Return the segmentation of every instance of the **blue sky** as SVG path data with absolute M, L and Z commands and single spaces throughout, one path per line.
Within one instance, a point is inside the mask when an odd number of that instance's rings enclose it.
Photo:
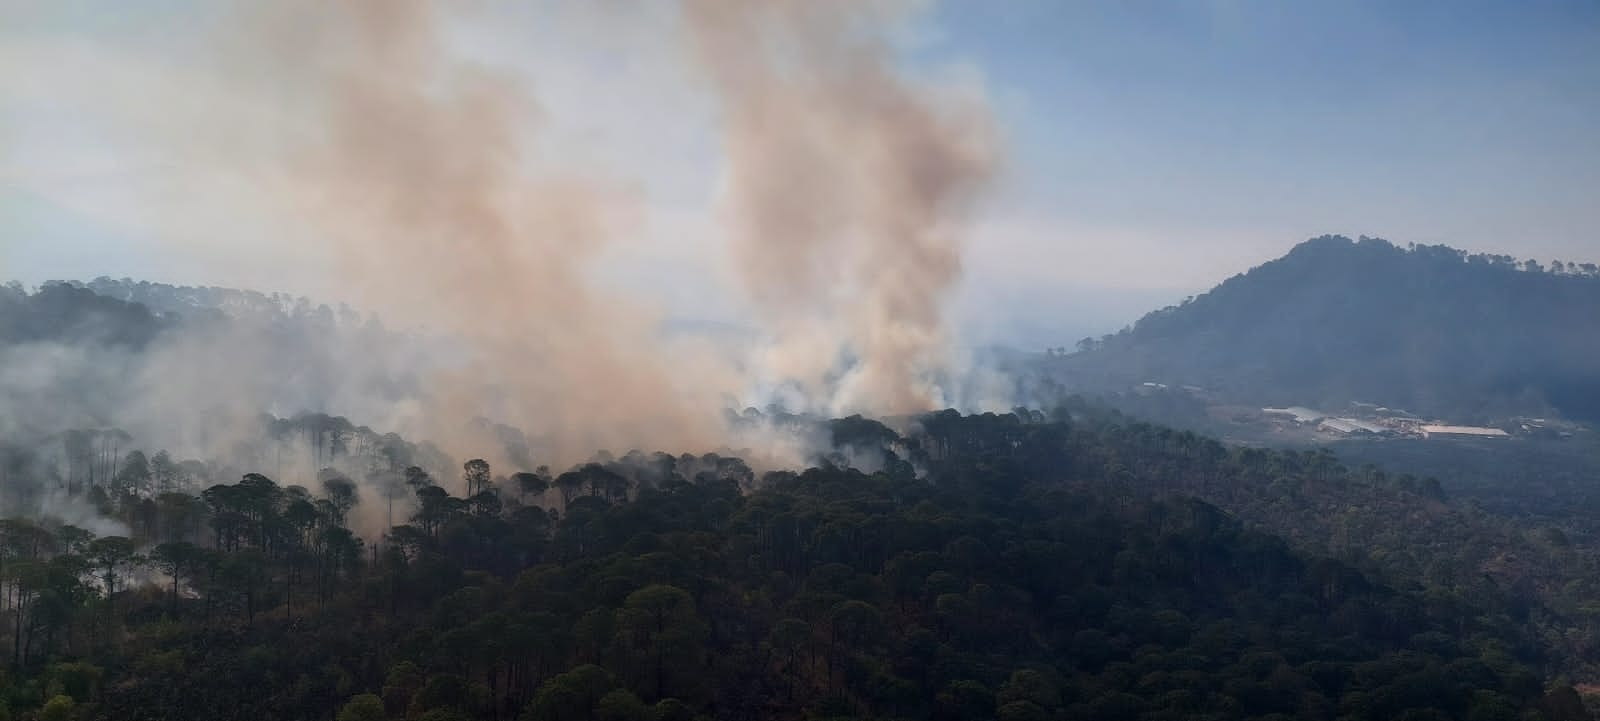
M 1180 245 L 1185 231 L 1224 244 L 1220 256 L 1235 262 L 1243 254 L 1274 255 L 1297 237 L 1322 232 L 1380 235 L 1402 241 L 1438 242 L 1540 257 L 1600 255 L 1600 76 L 1600 3 L 1363 2 L 1067 3 L 1043 2 L 942 4 L 936 20 L 949 34 L 942 40 L 978 58 L 1012 139 L 1016 166 L 1002 204 L 1009 211 L 1102 226 L 1136 228 Z M 1234 245 L 1217 237 L 1239 235 Z
M 968 250 L 966 283 L 956 299 L 960 318 L 979 338 L 1027 345 L 1066 344 L 1086 333 L 1111 331 L 1152 307 L 1179 300 L 1321 233 L 1363 234 L 1549 259 L 1600 261 L 1600 2 L 1101 2 L 948 0 L 933 5 L 908 33 L 907 62 L 917 72 L 980 78 L 1009 147 L 1004 174 L 989 197 Z M 317 282 L 293 274 L 317 261 L 315 255 L 271 253 L 270 226 L 183 204 L 196 184 L 156 190 L 173 161 L 192 169 L 204 161 L 152 149 L 139 133 L 185 112 L 188 72 L 203 82 L 209 22 L 193 3 L 0 2 L 0 275 L 36 282 L 47 277 L 121 275 L 317 290 Z M 460 34 L 472 52 L 526 66 L 557 122 L 562 151 L 645 187 L 669 235 L 693 235 L 716 165 L 706 109 L 657 28 L 646 22 L 599 32 L 576 12 L 541 7 L 512 9 L 506 22 Z M 657 260 L 692 268 L 708 256 L 704 245 L 663 243 Z M 629 123 L 641 100 L 668 119 L 644 133 Z M 686 290 L 668 292 L 689 314 L 717 304 Z M 172 244 L 167 236 L 187 234 L 213 240 Z

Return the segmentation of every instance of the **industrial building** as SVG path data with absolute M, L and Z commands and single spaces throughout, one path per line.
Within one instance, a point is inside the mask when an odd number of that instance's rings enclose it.
M 1441 438 L 1509 438 L 1509 434 L 1504 430 L 1497 428 L 1444 425 L 1422 425 L 1419 429 L 1424 438 L 1432 439 Z
M 1269 415 L 1290 416 L 1296 423 L 1307 424 L 1314 423 L 1328 416 L 1327 414 L 1305 407 L 1293 406 L 1285 408 L 1263 408 L 1262 412 Z
M 1341 417 L 1337 418 L 1328 418 L 1323 420 L 1319 427 L 1322 430 L 1346 434 L 1378 434 L 1388 432 L 1386 428 L 1354 418 Z

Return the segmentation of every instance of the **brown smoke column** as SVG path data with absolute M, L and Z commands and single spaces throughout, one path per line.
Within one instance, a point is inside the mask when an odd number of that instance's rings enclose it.
M 291 103 L 307 103 L 315 111 L 291 145 L 292 176 L 302 179 L 317 237 L 331 238 L 335 256 L 359 297 L 387 314 L 427 322 L 439 332 L 459 337 L 468 362 L 456 373 L 429 381 L 435 401 L 414 431 L 460 454 L 493 455 L 488 434 L 467 430 L 463 421 L 481 415 L 512 423 L 546 438 L 561 463 L 581 459 L 598 448 L 709 449 L 722 441 L 721 394 L 734 388 L 715 364 L 667 358 L 655 337 L 655 319 L 628 301 L 596 293 L 585 274 L 605 243 L 634 219 L 636 202 L 581 178 L 541 167 L 527 140 L 536 123 L 532 102 L 514 80 L 453 59 L 443 47 L 438 5 L 417 0 L 340 0 L 272 10 L 276 53 L 290 64 Z
M 503 420 L 542 438 L 554 464 L 580 460 L 597 448 L 703 451 L 728 442 L 721 410 L 751 379 L 705 352 L 670 347 L 657 337 L 657 318 L 630 300 L 597 290 L 590 276 L 610 240 L 637 229 L 643 203 L 578 172 L 543 161 L 537 145 L 540 109 L 515 77 L 462 60 L 448 49 L 446 4 L 409 0 L 285 0 L 260 6 L 223 44 L 264 42 L 256 54 L 229 46 L 239 81 L 263 87 L 286 118 L 261 145 L 280 150 L 288 171 L 273 187 L 286 188 L 310 242 L 326 243 L 352 298 L 388 317 L 420 322 L 459 341 L 463 361 L 455 371 L 427 380 L 432 399 L 400 432 L 440 443 L 456 455 L 495 456 L 488 434 L 465 427 L 476 415 Z M 996 148 L 985 108 L 901 76 L 888 37 L 896 14 L 880 4 L 849 0 L 687 1 L 683 6 L 689 46 L 705 66 L 723 114 L 726 198 L 735 266 L 774 347 L 753 365 L 759 375 L 799 381 L 830 409 L 889 414 L 928 410 L 939 400 L 929 378 L 944 369 L 948 340 L 941 305 L 960 274 L 962 222 L 994 170 Z M 825 379 L 843 355 L 855 364 L 841 387 Z
M 842 352 L 855 358 L 855 381 L 833 393 L 833 410 L 903 413 L 927 410 L 939 401 L 927 381 L 943 368 L 948 341 L 941 305 L 961 273 L 963 218 L 993 173 L 998 151 L 985 108 L 910 82 L 897 72 L 886 31 L 897 9 L 886 4 L 851 0 L 687 0 L 685 16 L 694 48 L 719 94 L 724 114 L 727 201 L 732 215 L 734 260 L 754 304 L 780 337 L 770 362 L 817 389 Z

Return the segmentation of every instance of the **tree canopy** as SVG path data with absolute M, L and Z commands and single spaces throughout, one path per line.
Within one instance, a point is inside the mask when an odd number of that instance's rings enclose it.
M 1479 418 L 1497 415 L 1557 413 L 1592 422 L 1600 416 L 1600 329 L 1600 274 L 1593 263 L 1551 263 L 1548 267 L 1502 255 L 1468 253 L 1442 245 L 1398 247 L 1382 239 L 1326 236 L 1305 241 L 1286 255 L 1227 280 L 1206 293 L 1149 314 L 1119 334 L 1079 342 L 1079 353 L 1050 358 L 1053 366 L 1080 387 L 1108 387 L 1148 381 L 1201 386 L 1237 399 L 1265 404 L 1342 406 L 1352 401 L 1369 401 L 1431 415 Z
M 746 719 L 1585 718 L 1581 700 L 1558 673 L 1584 675 L 1596 634 L 1562 595 L 1538 587 L 1593 583 L 1588 551 L 1531 543 L 1518 529 L 1456 505 L 1422 482 L 1344 466 L 1328 454 L 1239 449 L 1081 404 L 1053 411 L 963 416 L 952 411 L 921 416 L 904 432 L 864 418 L 829 424 L 837 449 L 808 468 L 757 474 L 736 457 L 632 453 L 601 457 L 558 474 L 537 467 L 502 476 L 483 459 L 393 470 L 406 492 L 388 529 L 352 529 L 358 511 L 383 518 L 367 488 L 331 471 L 310 488 L 251 472 L 190 495 L 168 492 L 130 536 L 96 535 L 52 521 L 0 522 L 1 647 L 11 651 L 0 697 L 13 716 L 86 719 Z M 431 480 L 466 473 L 460 496 Z M 131 494 L 112 513 L 132 518 L 142 504 Z M 1515 553 L 1525 566 L 1486 566 Z

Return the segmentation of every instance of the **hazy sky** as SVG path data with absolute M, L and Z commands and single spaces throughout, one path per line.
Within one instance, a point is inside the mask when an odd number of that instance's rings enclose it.
M 904 64 L 920 76 L 988 97 L 1005 140 L 1008 159 L 968 243 L 965 283 L 955 303 L 969 338 L 1037 346 L 1113 330 L 1154 306 L 1176 301 L 1322 233 L 1363 234 L 1538 258 L 1600 260 L 1600 4 L 1592 2 L 1170 2 L 948 1 L 932 5 L 903 30 Z M 0 0 L 0 276 L 25 280 L 106 275 L 317 292 L 336 286 L 315 252 L 287 252 L 272 239 L 297 228 L 249 199 L 266 191 L 228 165 L 259 149 L 227 131 L 275 114 L 284 97 L 250 92 L 252 69 L 212 61 L 232 33 L 221 3 Z M 624 285 L 650 287 L 683 316 L 724 317 L 713 207 L 718 191 L 716 120 L 697 74 L 684 57 L 667 7 L 622 13 L 576 4 L 487 3 L 451 35 L 458 52 L 523 77 L 541 105 L 540 150 L 640 197 L 639 243 L 618 243 L 605 273 Z

